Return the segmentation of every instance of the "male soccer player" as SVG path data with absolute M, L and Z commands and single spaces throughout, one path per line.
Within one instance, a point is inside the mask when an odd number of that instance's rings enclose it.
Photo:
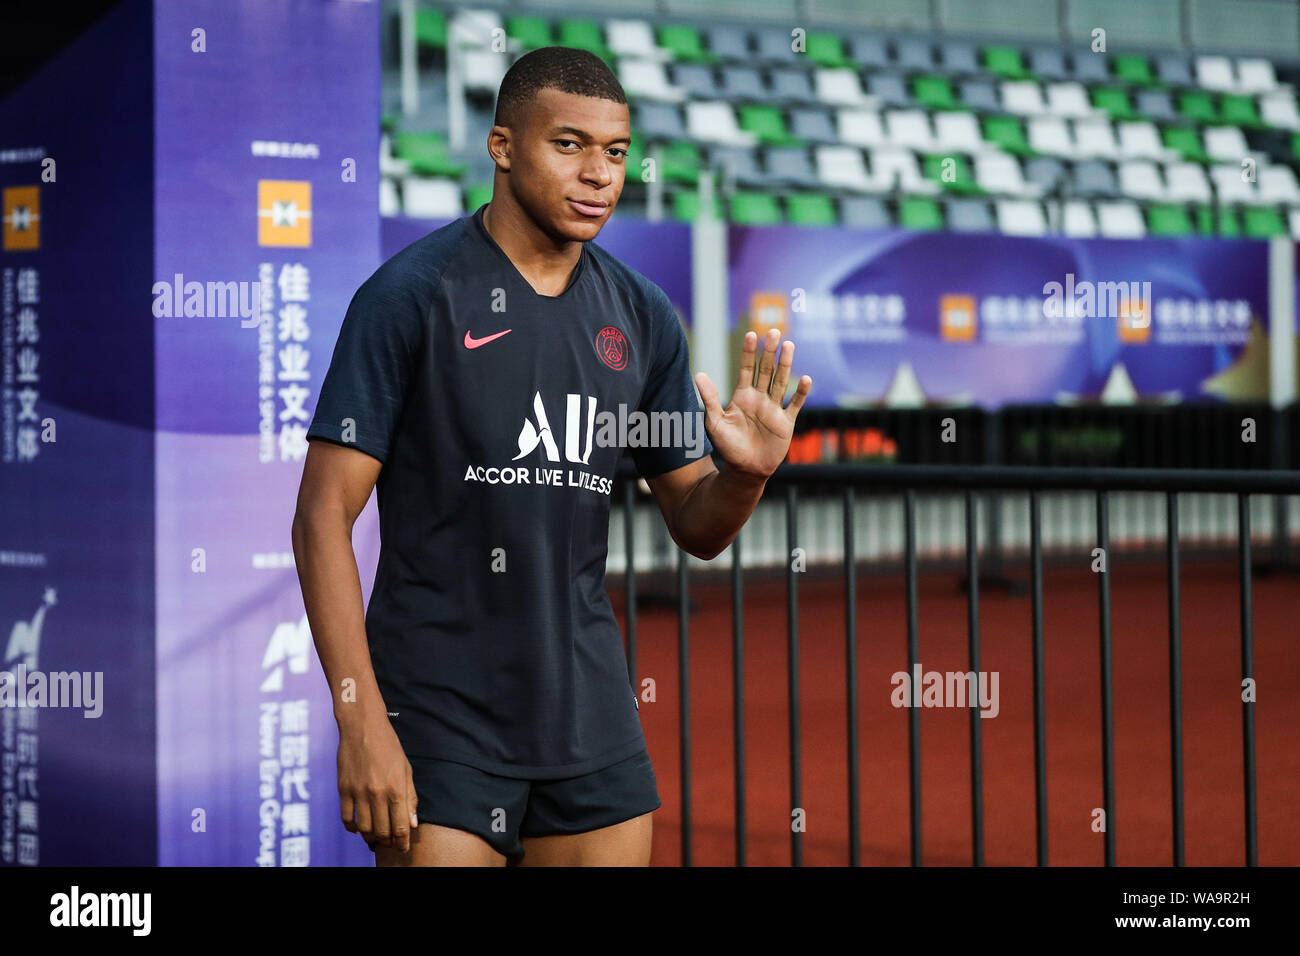
M 623 89 L 602 60 L 584 51 L 550 46 L 522 56 L 503 78 L 488 146 L 496 167 L 492 200 L 471 215 L 428 234 L 386 261 L 357 291 L 346 314 L 308 434 L 309 446 L 293 524 L 293 545 L 309 622 L 332 694 L 339 731 L 338 774 L 343 824 L 366 839 L 380 865 L 648 865 L 652 814 L 660 805 L 619 630 L 603 586 L 612 479 L 620 453 L 611 419 L 636 413 L 677 413 L 683 440 L 667 447 L 627 428 L 627 448 L 651 489 L 674 541 L 689 553 L 710 560 L 732 542 L 785 454 L 812 379 L 803 375 L 787 407 L 783 407 L 795 347 L 772 329 L 760 354 L 755 332 L 745 336 L 738 387 L 725 411 L 708 376 L 696 375 L 708 432 L 692 442 L 689 431 L 701 411 L 689 374 L 687 340 L 662 289 L 593 244 L 623 190 L 630 120 Z M 376 486 L 382 545 L 371 600 L 364 614 L 350 529 Z

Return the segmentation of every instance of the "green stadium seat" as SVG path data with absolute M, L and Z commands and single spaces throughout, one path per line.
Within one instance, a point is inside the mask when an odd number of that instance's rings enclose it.
M 590 52 L 600 57 L 608 62 L 611 58 L 611 53 L 605 45 L 602 31 L 598 22 L 591 19 L 564 19 L 559 23 L 558 45 L 572 47 Z
M 786 204 L 789 220 L 792 224 L 806 226 L 832 226 L 839 222 L 831 199 L 828 195 L 813 193 L 801 193 L 788 196 Z
M 983 131 L 985 140 L 1010 153 L 1021 155 L 1027 155 L 1033 152 L 1026 139 L 1023 127 L 1015 117 L 994 115 L 984 118 Z
M 1240 238 L 1242 230 L 1238 218 L 1234 210 L 1229 207 L 1220 207 L 1218 212 L 1217 235 L 1222 238 Z
M 701 158 L 697 147 L 693 143 L 686 141 L 676 141 L 660 146 L 661 162 L 661 174 L 665 182 L 676 182 L 692 184 L 697 183 L 701 167 Z
M 1180 206 L 1164 204 L 1156 204 L 1151 206 L 1148 212 L 1148 232 L 1153 235 L 1160 236 L 1187 236 L 1193 233 L 1192 223 L 1185 209 Z
M 1116 57 L 1114 63 L 1116 76 L 1131 85 L 1146 86 L 1152 85 L 1154 81 L 1148 60 L 1144 57 L 1136 55 L 1124 55 Z
M 900 224 L 905 228 L 916 230 L 937 230 L 942 228 L 942 217 L 939 206 L 932 200 L 926 197 L 916 196 L 909 196 L 902 199 L 900 205 Z
M 474 185 L 465 187 L 465 197 L 466 211 L 472 213 L 491 200 L 493 193 L 493 185 Z
M 944 190 L 963 194 L 982 193 L 981 189 L 975 184 L 973 176 L 965 157 L 960 154 L 931 154 L 924 157 L 924 176 L 938 183 Z M 951 179 L 945 179 L 945 169 L 951 169 Z M 950 166 L 944 167 L 947 160 L 953 161 Z
M 1184 91 L 1179 98 L 1179 110 L 1186 118 L 1199 122 L 1217 122 L 1219 118 L 1210 94 L 1199 91 Z
M 1020 79 L 1028 75 L 1023 65 L 1019 50 L 1013 47 L 1005 46 L 993 46 L 984 49 L 983 54 L 985 67 L 994 74 L 1005 79 Z
M 1291 139 L 1292 155 L 1295 160 L 1300 160 L 1300 133 L 1293 133 Z
M 700 210 L 698 193 L 693 190 L 685 190 L 672 193 L 672 200 L 673 214 L 676 219 L 684 221 L 693 221 L 698 218 Z M 720 220 L 724 218 L 722 204 L 719 198 L 715 192 L 713 206 L 715 218 Z
M 1127 91 L 1118 87 L 1097 87 L 1092 90 L 1092 101 L 1094 106 L 1108 113 L 1113 120 L 1130 119 L 1136 116 L 1129 100 Z
M 1222 100 L 1222 119 L 1226 123 L 1243 127 L 1257 128 L 1265 125 L 1258 112 L 1254 98 L 1250 96 L 1226 94 Z
M 1196 229 L 1197 233 L 1203 236 L 1213 236 L 1215 232 L 1214 226 L 1213 211 L 1209 206 L 1201 205 L 1196 208 Z
M 842 42 L 839 36 L 833 33 L 818 32 L 807 34 L 806 53 L 809 60 L 818 66 L 834 68 L 853 65 L 845 55 Z
M 795 145 L 803 141 L 793 136 L 787 130 L 783 114 L 779 108 L 766 105 L 748 104 L 740 106 L 739 115 L 741 129 L 755 134 L 762 143 L 785 145 Z
M 960 104 L 955 99 L 952 88 L 946 77 L 935 75 L 921 75 L 914 78 L 912 84 L 914 98 L 923 105 L 933 110 L 947 110 L 960 108 Z
M 1288 231 L 1282 217 L 1275 207 L 1257 207 L 1244 209 L 1244 234 L 1250 238 L 1268 238 L 1274 236 L 1287 235 Z
M 1209 157 L 1203 147 L 1201 140 L 1195 128 L 1179 126 L 1165 126 L 1162 131 L 1162 138 L 1165 146 L 1178 151 L 1188 160 L 1199 162 L 1209 162 Z
M 426 176 L 437 176 L 458 179 L 466 173 L 466 164 L 455 161 L 447 155 L 445 142 L 438 133 L 409 131 L 393 135 L 393 149 L 395 157 L 408 161 L 413 171 Z
M 704 48 L 700 32 L 693 27 L 679 24 L 660 26 L 658 33 L 659 46 L 671 52 L 675 60 L 704 63 L 715 62 L 718 58 Z
M 770 225 L 779 224 L 783 221 L 776 198 L 770 192 L 737 192 L 730 197 L 730 220 L 740 225 Z
M 445 49 L 447 44 L 447 25 L 444 13 L 439 10 L 421 7 L 416 11 L 415 27 L 416 41 L 419 46 L 437 49 Z
M 544 18 L 525 16 L 509 17 L 506 22 L 506 32 L 509 37 L 518 41 L 524 49 L 531 50 L 547 46 L 554 45 L 549 24 Z

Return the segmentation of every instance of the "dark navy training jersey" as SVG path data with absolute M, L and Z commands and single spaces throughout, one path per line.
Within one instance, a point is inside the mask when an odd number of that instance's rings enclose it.
M 681 467 L 712 451 L 689 368 L 687 340 L 674 310 L 661 288 L 588 241 L 563 294 L 537 294 L 482 225 L 483 208 L 431 233 L 391 257 L 355 293 L 344 319 L 307 436 L 358 448 L 383 463 L 377 482 L 381 551 L 365 621 L 370 654 L 389 717 L 407 756 L 456 760 L 496 774 L 535 779 L 574 776 L 602 768 L 642 750 L 644 740 L 618 625 L 604 588 L 612 481 L 617 461 L 626 450 L 646 477 Z

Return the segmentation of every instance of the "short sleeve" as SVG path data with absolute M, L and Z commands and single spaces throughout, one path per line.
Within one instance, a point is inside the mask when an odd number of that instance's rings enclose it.
M 349 304 L 318 399 L 313 420 L 307 431 L 307 439 L 319 438 L 360 450 L 385 463 L 390 452 L 423 337 L 425 311 L 415 290 L 383 267 L 360 287 Z
M 651 301 L 653 305 L 654 353 L 638 409 L 655 421 L 654 413 L 670 413 L 673 426 L 668 432 L 674 440 L 665 447 L 661 441 L 658 448 L 651 442 L 628 449 L 642 477 L 652 477 L 684 466 L 712 453 L 713 449 L 705 431 L 703 409 L 690 370 L 689 348 L 683 326 L 666 295 L 656 286 Z M 681 420 L 680 431 L 681 440 L 677 441 L 678 430 L 674 418 Z M 651 433 L 664 433 L 651 425 Z

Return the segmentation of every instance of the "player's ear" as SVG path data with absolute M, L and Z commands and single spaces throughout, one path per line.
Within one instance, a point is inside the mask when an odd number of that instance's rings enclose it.
M 497 168 L 507 173 L 510 167 L 511 130 L 506 126 L 493 126 L 489 133 L 488 140 L 488 152 Z

